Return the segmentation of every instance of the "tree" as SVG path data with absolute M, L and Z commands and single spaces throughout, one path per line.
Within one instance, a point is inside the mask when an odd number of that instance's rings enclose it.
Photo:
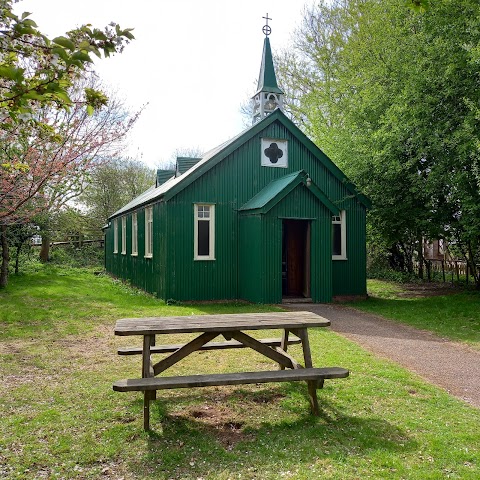
M 37 114 L 42 120 L 29 130 L 28 138 L 21 138 L 25 130 L 20 129 L 17 136 L 9 132 L 12 139 L 4 148 L 3 154 L 10 164 L 20 164 L 24 167 L 19 173 L 18 169 L 6 168 L 0 171 L 1 191 L 0 221 L 7 225 L 28 223 L 33 217 L 42 228 L 42 248 L 39 254 L 43 262 L 49 259 L 50 234 L 50 224 L 57 211 L 82 193 L 89 171 L 97 165 L 102 163 L 107 156 L 116 154 L 122 148 L 122 141 L 140 114 L 129 114 L 121 102 L 114 97 L 110 98 L 106 105 L 94 111 L 93 115 L 88 115 L 81 102 L 75 100 L 81 96 L 86 84 L 97 87 L 98 83 L 93 76 L 87 79 L 79 79 L 71 89 L 72 106 L 67 110 L 53 110 L 51 106 L 43 107 Z M 45 126 L 49 126 L 49 131 L 44 133 Z
M 33 118 L 38 119 L 34 126 L 26 131 L 22 126 L 8 131 L 4 136 L 5 141 L 2 153 L 4 163 L 0 173 L 0 222 L 5 224 L 24 223 L 39 211 L 58 209 L 79 195 L 83 189 L 87 173 L 106 157 L 116 154 L 122 147 L 122 142 L 138 117 L 139 112 L 130 115 L 122 103 L 114 97 L 91 115 L 87 113 L 79 100 L 86 85 L 98 86 L 98 82 L 93 76 L 86 79 L 79 79 L 69 92 L 69 96 L 73 99 L 73 105 L 67 110 L 58 110 L 48 106 L 39 109 Z
M 39 31 L 35 22 L 30 17 L 30 13 L 26 12 L 19 16 L 12 13 L 12 0 L 0 0 L 0 103 L 2 128 L 9 128 L 10 122 L 23 122 L 30 119 L 38 105 L 49 104 L 59 108 L 66 108 L 72 104 L 68 91 L 79 74 L 87 70 L 92 61 L 90 54 L 107 57 L 123 50 L 124 45 L 134 38 L 131 29 L 122 29 L 113 23 L 102 30 L 85 25 L 56 38 L 50 39 Z M 106 97 L 101 91 L 89 88 L 85 92 L 85 103 L 90 115 L 96 107 L 106 104 Z
M 155 171 L 138 160 L 129 158 L 115 157 L 97 166 L 90 174 L 88 184 L 79 200 L 86 207 L 90 221 L 90 227 L 99 231 L 105 224 L 108 218 L 123 206 L 155 184 Z
M 25 222 L 45 206 L 45 190 L 58 188 L 64 179 L 74 172 L 78 154 L 74 152 L 59 154 L 64 143 L 81 124 L 76 114 L 72 123 L 55 121 L 63 114 L 84 107 L 88 116 L 107 104 L 108 99 L 104 93 L 91 87 L 84 87 L 82 100 L 74 102 L 70 95 L 78 81 L 89 68 L 92 53 L 100 57 L 109 55 L 122 50 L 125 43 L 134 38 L 129 29 L 123 30 L 113 23 L 102 31 L 84 26 L 51 40 L 41 33 L 28 12 L 18 16 L 12 13 L 12 0 L 0 0 L 0 242 L 2 249 L 2 263 L 0 271 L 0 288 L 7 283 L 9 258 L 7 232 L 8 225 Z M 39 158 L 47 160 L 38 165 L 35 160 Z M 40 144 L 43 151 L 39 156 Z
M 14 256 L 15 260 L 14 272 L 18 275 L 19 271 L 19 264 L 20 254 L 22 249 L 26 243 L 30 241 L 34 235 L 38 233 L 38 227 L 32 223 L 27 223 L 29 224 L 15 225 L 11 226 L 7 231 L 8 239 L 8 244 L 14 248 L 15 252 Z
M 478 108 L 480 93 L 477 87 L 480 35 L 478 28 L 480 5 L 474 0 L 447 1 L 439 0 L 428 2 L 412 0 L 407 9 L 401 0 L 345 0 L 322 3 L 306 11 L 303 25 L 297 34 L 293 50 L 278 58 L 281 82 L 288 94 L 287 105 L 293 118 L 345 171 L 372 200 L 374 206 L 369 215 L 369 230 L 387 246 L 398 265 L 411 270 L 414 251 L 421 257 L 420 241 L 424 238 L 444 237 L 462 248 L 479 285 L 480 281 L 474 258 L 479 255 L 480 231 L 478 172 L 480 117 Z

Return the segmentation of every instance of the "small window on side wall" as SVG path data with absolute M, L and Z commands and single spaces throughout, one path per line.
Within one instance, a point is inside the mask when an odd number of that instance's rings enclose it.
M 133 256 L 137 256 L 138 254 L 138 227 L 137 214 L 135 211 L 132 215 L 132 251 L 131 255 Z
M 113 253 L 118 253 L 118 221 L 119 220 L 115 219 L 113 221 Z
M 343 209 L 338 216 L 332 216 L 332 260 L 347 260 L 346 249 L 346 213 Z
M 121 252 L 124 256 L 126 253 L 127 246 L 126 235 L 126 218 L 124 215 L 121 220 L 122 230 L 122 241 L 121 239 L 122 248 Z
M 153 208 L 148 206 L 145 210 L 145 258 L 153 258 Z
M 194 204 L 195 217 L 194 224 L 194 260 L 215 260 L 215 205 Z

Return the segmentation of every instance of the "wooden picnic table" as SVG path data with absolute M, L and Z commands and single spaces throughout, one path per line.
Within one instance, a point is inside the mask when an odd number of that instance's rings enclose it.
M 143 346 L 118 349 L 119 355 L 142 355 L 142 378 L 121 380 L 114 383 L 113 387 L 114 391 L 144 391 L 144 429 L 149 430 L 149 411 L 150 401 L 155 399 L 156 390 L 163 389 L 292 381 L 306 381 L 312 413 L 318 415 L 319 409 L 316 389 L 323 387 L 323 379 L 348 377 L 349 371 L 339 367 L 313 368 L 307 328 L 329 326 L 331 322 L 311 312 L 270 312 L 262 313 L 132 318 L 121 319 L 116 322 L 114 335 L 125 336 L 143 336 Z M 254 350 L 277 363 L 280 369 L 270 371 L 178 376 L 167 377 L 159 375 L 178 362 L 196 351 L 247 347 Z M 176 344 L 156 345 L 156 335 L 178 334 L 199 333 L 197 337 L 185 344 Z M 244 331 L 264 330 L 279 329 L 283 331 L 282 338 L 257 339 Z M 300 343 L 302 346 L 304 366 L 287 353 L 288 344 Z M 171 354 L 154 364 L 151 354 L 167 354 Z M 217 336 L 224 336 L 225 342 L 211 342 Z

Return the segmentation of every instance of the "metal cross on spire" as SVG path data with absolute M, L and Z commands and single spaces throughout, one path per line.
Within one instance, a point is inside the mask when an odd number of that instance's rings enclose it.
M 267 12 L 266 17 L 261 17 L 266 20 L 266 24 L 267 25 L 263 26 L 262 30 L 266 37 L 268 37 L 271 33 L 271 28 L 268 24 L 268 21 L 273 19 L 271 18 L 269 18 Z

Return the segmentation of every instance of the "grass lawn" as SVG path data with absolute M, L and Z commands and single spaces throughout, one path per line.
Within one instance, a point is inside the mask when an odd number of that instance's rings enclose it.
M 0 478 L 10 479 L 221 479 L 402 479 L 476 479 L 480 477 L 480 411 L 466 405 L 392 363 L 381 360 L 327 329 L 312 329 L 311 340 L 314 363 L 319 366 L 336 365 L 351 369 L 350 378 L 328 382 L 318 394 L 323 411 L 320 417 L 309 416 L 306 386 L 301 383 L 161 391 L 152 407 L 152 433 L 142 432 L 142 394 L 113 392 L 111 385 L 115 380 L 139 375 L 141 358 L 116 356 L 116 349 L 131 342 L 133 338 L 113 336 L 114 319 L 127 316 L 180 314 L 266 310 L 270 307 L 231 304 L 166 306 L 163 302 L 140 293 L 103 276 L 95 276 L 89 271 L 47 269 L 12 279 L 7 291 L 0 291 Z M 245 350 L 196 353 L 174 368 L 177 374 L 272 368 L 264 357 Z M 290 348 L 295 357 L 300 353 L 299 345 Z M 183 341 L 186 337 L 172 336 L 171 342 Z
M 405 285 L 377 280 L 368 280 L 369 299 L 350 304 L 352 307 L 405 323 L 421 329 L 429 330 L 443 337 L 453 340 L 466 342 L 476 349 L 480 349 L 480 291 L 452 289 L 442 284 L 435 285 L 426 291 L 421 290 L 429 285 Z

